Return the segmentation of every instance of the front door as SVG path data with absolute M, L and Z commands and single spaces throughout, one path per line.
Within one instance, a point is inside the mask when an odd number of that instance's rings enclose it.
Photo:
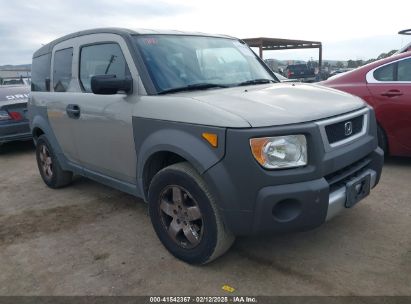
M 126 182 L 135 182 L 136 168 L 136 156 L 132 125 L 132 115 L 135 103 L 133 96 L 122 93 L 111 95 L 96 95 L 91 92 L 91 77 L 95 75 L 115 75 L 120 79 L 130 75 L 130 71 L 119 42 L 105 42 L 89 45 L 81 46 L 79 52 L 79 80 L 82 92 L 72 95 L 79 108 L 80 114 L 74 129 L 74 136 L 79 156 L 83 166 L 87 170 Z

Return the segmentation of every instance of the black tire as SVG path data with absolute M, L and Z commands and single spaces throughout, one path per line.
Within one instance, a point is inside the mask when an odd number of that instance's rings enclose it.
M 36 151 L 36 157 L 39 170 L 41 176 L 46 185 L 53 189 L 60 188 L 66 186 L 71 183 L 72 179 L 72 172 L 62 170 L 58 160 L 50 144 L 45 135 L 41 135 L 37 140 Z M 46 159 L 45 155 L 49 155 Z
M 148 198 L 149 202 L 149 212 L 154 229 L 163 245 L 176 257 L 190 264 L 205 264 L 215 259 L 223 254 L 230 248 L 233 243 L 235 238 L 225 226 L 214 198 L 208 189 L 205 182 L 194 168 L 186 162 L 182 162 L 167 167 L 158 172 L 154 177 L 150 185 Z M 196 216 L 184 218 L 183 213 L 187 216 L 186 212 L 181 212 L 182 219 L 178 216 L 177 211 L 182 205 L 183 208 L 195 208 L 201 212 L 201 219 L 191 220 L 199 217 Z M 171 200 L 165 205 L 173 207 L 174 216 L 163 211 L 162 204 L 166 198 Z M 179 224 L 181 230 L 172 238 L 173 233 L 168 234 L 174 221 Z M 175 191 L 180 193 L 180 203 L 174 203 Z M 193 236 L 190 232 L 195 236 L 194 242 L 189 241 Z M 187 234 L 192 237 L 186 237 Z M 181 222 L 177 222 L 180 218 Z
M 387 156 L 388 156 L 388 145 L 387 138 L 385 132 L 379 124 L 377 130 L 378 143 L 379 147 L 384 151 L 384 155 Z

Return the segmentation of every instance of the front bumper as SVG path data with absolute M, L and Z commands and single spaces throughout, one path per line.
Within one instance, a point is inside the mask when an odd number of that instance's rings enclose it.
M 331 219 L 335 216 L 340 213 L 348 207 L 346 207 L 347 197 L 347 187 L 344 185 L 330 193 L 329 198 L 329 202 L 327 211 L 326 220 L 327 221 Z M 369 169 L 362 172 L 358 177 L 362 177 L 366 175 L 370 175 L 371 181 L 370 183 L 371 189 L 375 187 L 377 183 L 377 172 L 371 169 Z
M 307 230 L 317 227 L 345 209 L 346 197 L 346 183 L 353 179 L 366 173 L 371 175 L 370 187 L 374 187 L 379 182 L 383 163 L 383 152 L 377 145 L 376 127 L 375 120 L 371 111 L 368 133 L 350 143 L 331 149 L 325 149 L 320 130 L 317 124 L 309 123 L 298 125 L 257 129 L 227 130 L 226 143 L 226 152 L 223 160 L 202 174 L 218 203 L 226 225 L 236 235 L 248 235 L 260 233 L 272 233 Z M 249 139 L 254 137 L 277 136 L 289 134 L 303 134 L 307 137 L 309 161 L 306 167 L 278 170 L 266 170 L 260 167 L 253 158 L 249 150 Z
M 33 137 L 30 131 L 29 122 L 27 121 L 23 121 L 21 122 L 3 122 L 0 126 L 0 144 L 1 144 L 14 141 L 20 141 L 29 140 Z
M 258 192 L 253 220 L 252 233 L 278 232 L 282 232 L 306 230 L 315 228 L 347 209 L 346 205 L 347 199 L 347 191 L 346 182 L 369 174 L 371 177 L 370 187 L 374 188 L 377 184 L 379 180 L 381 172 L 381 164 L 383 160 L 383 153 L 381 149 L 376 149 L 369 157 L 368 164 L 349 174 L 345 178 L 341 172 L 343 178 L 336 184 L 330 186 L 330 179 L 326 177 L 301 183 L 266 187 L 262 189 Z

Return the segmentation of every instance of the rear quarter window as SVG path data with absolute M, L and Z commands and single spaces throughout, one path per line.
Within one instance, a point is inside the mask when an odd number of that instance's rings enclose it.
M 411 58 L 404 60 L 398 62 L 398 81 L 411 81 Z
M 373 75 L 376 80 L 381 81 L 394 81 L 394 64 L 391 64 L 384 66 L 374 71 Z
M 50 91 L 50 79 L 51 53 L 50 53 L 34 58 L 33 57 L 32 66 L 32 74 L 31 91 L 38 91 L 43 92 Z

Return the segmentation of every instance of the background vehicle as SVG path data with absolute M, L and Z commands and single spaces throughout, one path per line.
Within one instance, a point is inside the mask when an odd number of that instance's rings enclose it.
M 21 140 L 30 140 L 32 137 L 29 126 L 29 122 L 27 118 L 27 101 L 30 90 L 30 86 L 18 85 L 0 85 L 0 145 L 7 142 Z
M 290 78 L 297 79 L 300 81 L 307 82 L 314 82 L 315 80 L 315 69 L 310 67 L 306 64 L 297 64 L 293 65 L 288 65 L 285 71 L 285 73 L 290 80 Z
M 280 82 L 299 82 L 299 80 L 295 79 L 291 79 L 287 78 L 284 76 L 278 73 L 274 72 L 273 72 L 274 74 Z
M 24 77 L 21 77 L 17 78 L 9 78 L 3 79 L 1 84 L 0 85 L 21 85 L 30 86 L 31 84 L 31 79 L 27 77 L 23 78 Z
M 379 145 L 390 155 L 403 156 L 411 156 L 411 52 L 405 52 L 374 62 L 328 80 L 320 83 L 326 86 L 341 90 L 358 96 L 363 99 L 375 109 L 378 126 Z
M 349 72 L 350 71 L 354 69 L 352 68 L 341 68 L 343 69 L 338 69 L 334 71 L 332 71 L 329 75 L 328 79 L 337 75 L 339 75 L 343 73 Z
M 176 257 L 193 264 L 203 264 L 213 260 L 230 248 L 236 236 L 262 233 L 304 230 L 319 226 L 346 208 L 350 208 L 369 194 L 380 178 L 383 153 L 377 146 L 375 117 L 372 110 L 359 98 L 324 87 L 299 83 L 291 84 L 279 83 L 272 72 L 248 46 L 236 38 L 202 33 L 165 32 L 145 30 L 97 29 L 72 34 L 51 42 L 34 53 L 32 68 L 32 90 L 29 102 L 29 117 L 36 147 L 37 164 L 43 181 L 52 189 L 70 184 L 73 174 L 82 175 L 141 198 L 148 202 L 151 221 L 160 241 Z

